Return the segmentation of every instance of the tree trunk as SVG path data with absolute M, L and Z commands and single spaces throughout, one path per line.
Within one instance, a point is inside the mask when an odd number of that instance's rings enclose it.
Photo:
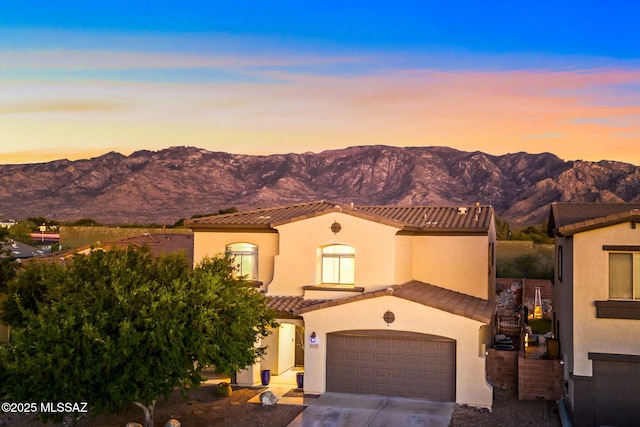
M 137 402 L 133 402 L 138 406 L 141 407 L 144 412 L 145 417 L 144 426 L 145 427 L 154 427 L 154 414 L 155 400 L 149 404 L 145 404 Z

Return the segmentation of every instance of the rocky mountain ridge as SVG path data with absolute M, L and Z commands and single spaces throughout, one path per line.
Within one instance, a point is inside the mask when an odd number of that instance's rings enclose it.
M 252 156 L 209 151 L 193 147 L 173 147 L 155 152 L 143 150 L 126 156 L 113 152 L 87 160 L 60 160 L 44 163 L 0 166 L 0 217 L 21 219 L 31 216 L 41 216 L 61 221 L 89 218 L 108 224 L 127 223 L 173 223 L 179 219 L 212 212 L 232 206 L 242 209 L 274 206 L 322 199 L 366 205 L 471 205 L 477 201 L 494 206 L 498 214 L 513 225 L 534 224 L 546 219 L 550 203 L 556 201 L 640 202 L 640 167 L 615 161 L 564 161 L 550 153 L 535 154 L 519 153 L 495 156 L 479 152 L 465 152 L 446 147 L 359 146 L 313 153 Z

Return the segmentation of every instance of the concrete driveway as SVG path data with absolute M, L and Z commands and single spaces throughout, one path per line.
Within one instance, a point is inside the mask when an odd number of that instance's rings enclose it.
M 382 396 L 335 393 L 324 393 L 312 403 L 290 423 L 287 427 L 382 427 L 395 426 L 448 427 L 451 419 L 455 404 L 451 402 L 433 402 L 424 400 Z

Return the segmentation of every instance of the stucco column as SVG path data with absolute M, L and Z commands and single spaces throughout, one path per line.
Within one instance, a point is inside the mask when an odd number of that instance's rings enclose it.
M 242 386 L 252 386 L 261 384 L 260 371 L 260 362 L 249 366 L 244 370 L 237 372 L 236 377 L 237 385 Z

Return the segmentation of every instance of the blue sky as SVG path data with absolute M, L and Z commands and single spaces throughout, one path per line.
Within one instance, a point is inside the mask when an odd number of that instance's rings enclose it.
M 128 153 L 140 149 L 159 149 L 173 145 L 193 145 L 208 149 L 255 154 L 312 151 L 372 143 L 409 146 L 443 145 L 498 154 L 516 151 L 551 151 L 567 159 L 611 159 L 640 164 L 640 83 L 639 2 L 485 2 L 463 1 L 435 2 L 263 2 L 157 1 L 153 2 L 97 1 L 8 1 L 0 5 L 0 94 L 0 141 L 0 163 L 87 157 L 113 150 Z

